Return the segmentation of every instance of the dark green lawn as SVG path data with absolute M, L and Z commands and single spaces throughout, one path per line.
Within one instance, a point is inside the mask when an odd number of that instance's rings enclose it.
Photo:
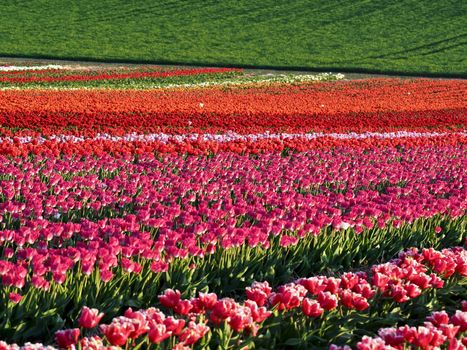
M 280 1 L 267 0 L 257 1 L 247 0 L 225 1 L 214 0 L 200 1 L 154 1 L 150 0 L 128 1 L 106 0 L 50 0 L 16 1 L 0 1 L 0 55 L 15 56 L 133 61 L 167 63 L 304 68 L 328 70 L 458 75 L 465 75 L 467 70 L 467 2 L 459 0 L 416 0 L 394 1 L 346 0 Z

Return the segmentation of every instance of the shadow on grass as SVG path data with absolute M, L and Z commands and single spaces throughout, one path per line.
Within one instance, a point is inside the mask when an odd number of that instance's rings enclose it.
M 450 78 L 467 79 L 467 72 L 451 73 L 442 73 L 423 71 L 416 72 L 382 69 L 372 69 L 353 67 L 338 67 L 326 66 L 314 67 L 292 66 L 260 65 L 236 64 L 221 62 L 216 63 L 196 61 L 197 62 L 185 61 L 163 60 L 131 59 L 115 58 L 108 58 L 104 59 L 100 58 L 84 56 L 59 56 L 39 54 L 35 55 L 21 55 L 17 54 L 13 55 L 0 52 L 0 58 L 29 59 L 38 59 L 76 61 L 86 62 L 105 63 L 138 64 L 173 65 L 180 66 L 207 67 L 223 67 L 234 68 L 257 69 L 278 70 L 291 71 L 314 72 L 334 72 L 364 74 L 398 75 L 396 76 L 417 77 Z

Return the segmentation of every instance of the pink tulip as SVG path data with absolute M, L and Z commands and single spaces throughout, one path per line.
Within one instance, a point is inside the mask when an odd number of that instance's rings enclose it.
M 20 302 L 21 301 L 23 297 L 20 294 L 12 292 L 10 293 L 9 294 L 9 298 L 12 302 L 16 304 Z
M 77 328 L 73 329 L 69 329 L 57 331 L 55 334 L 55 339 L 57 343 L 61 348 L 65 348 L 69 349 L 70 348 L 78 343 L 78 339 L 80 334 L 80 330 Z
M 467 329 L 467 312 L 459 310 L 457 310 L 455 314 L 451 317 L 451 320 L 450 320 L 452 324 L 460 327 L 459 331 L 461 332 L 465 332 Z
M 181 299 L 180 297 L 181 293 L 177 290 L 167 289 L 164 293 L 164 294 L 159 296 L 159 300 L 163 306 L 170 308 L 174 308 L 177 304 L 178 305 Z

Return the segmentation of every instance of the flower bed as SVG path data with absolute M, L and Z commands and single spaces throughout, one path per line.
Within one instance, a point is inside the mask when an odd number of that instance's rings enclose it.
M 129 349 L 165 349 L 328 348 L 333 343 L 343 347 L 401 349 L 408 346 L 462 348 L 461 313 L 451 317 L 466 295 L 467 241 L 465 161 L 466 84 L 461 80 L 381 79 L 317 83 L 313 81 L 343 78 L 337 75 L 266 76 L 233 69 L 147 67 L 77 70 L 68 68 L 35 69 L 0 72 L 4 91 L 0 91 L 0 305 L 0 349 L 36 348 Z M 430 325 L 412 329 L 434 310 Z

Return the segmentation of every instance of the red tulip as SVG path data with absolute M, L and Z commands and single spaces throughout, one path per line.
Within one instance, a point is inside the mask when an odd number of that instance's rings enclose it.
M 174 312 L 180 315 L 187 315 L 193 307 L 190 301 L 188 300 L 179 300 L 177 304 L 173 307 Z
M 159 296 L 159 300 L 163 306 L 170 308 L 173 308 L 179 303 L 181 299 L 181 295 L 180 291 L 176 290 L 168 289 L 164 292 L 164 294 Z
M 302 304 L 302 310 L 304 314 L 310 317 L 317 317 L 321 315 L 324 311 L 324 310 L 317 301 L 309 299 L 310 298 L 304 298 Z
M 149 333 L 148 336 L 149 340 L 153 343 L 158 344 L 160 343 L 169 337 L 170 337 L 171 333 L 167 331 L 166 326 L 163 324 L 156 324 L 155 322 L 151 322 L 149 327 L 150 327 Z
M 188 326 L 179 336 L 179 338 L 180 342 L 186 345 L 191 345 L 195 344 L 198 340 L 205 336 L 209 331 L 209 327 L 202 324 L 197 324 L 194 322 L 189 322 Z
M 331 310 L 337 307 L 338 302 L 337 297 L 329 292 L 321 292 L 317 294 L 317 299 L 321 307 L 326 310 Z
M 217 301 L 217 295 L 214 293 L 204 293 L 200 292 L 198 298 L 202 305 L 204 309 L 209 310 L 210 310 L 213 308 Z
M 307 289 L 310 294 L 316 295 L 320 292 L 325 290 L 326 289 L 326 285 L 327 279 L 325 278 L 312 277 L 310 278 L 303 278 L 298 280 L 297 283 L 301 284 L 302 285 Z
M 251 309 L 251 316 L 254 322 L 261 323 L 269 317 L 272 313 L 271 311 L 267 311 L 267 308 L 263 306 L 264 307 L 259 307 L 257 303 L 253 301 L 249 300 L 245 300 L 245 306 Z
M 461 332 L 465 332 L 467 329 L 467 312 L 461 311 L 462 310 L 457 310 L 455 314 L 451 317 L 451 322 L 452 324 L 460 327 L 459 331 Z
M 439 312 L 435 312 L 430 315 L 427 319 L 430 322 L 436 327 L 440 327 L 442 325 L 447 325 L 449 322 L 449 316 L 446 311 L 443 311 Z
M 361 311 L 367 309 L 369 306 L 368 300 L 362 296 L 357 294 L 355 294 L 353 295 L 353 299 L 352 301 L 355 308 L 359 311 Z
M 171 316 L 169 316 L 164 320 L 164 324 L 166 327 L 167 332 L 171 332 L 171 334 L 175 335 L 179 335 L 185 325 L 185 320 L 181 319 L 176 319 Z
M 258 282 L 254 282 L 251 287 L 247 287 L 245 290 L 247 296 L 249 300 L 255 301 L 258 306 L 263 306 L 266 302 L 272 290 L 267 281 L 262 283 Z
M 100 325 L 100 329 L 110 343 L 111 344 L 117 346 L 121 346 L 125 344 L 130 334 L 134 329 L 132 324 L 128 322 L 113 322 L 109 325 Z
M 99 310 L 94 308 L 94 309 L 89 308 L 85 306 L 81 309 L 81 313 L 78 322 L 80 327 L 87 328 L 91 329 L 97 326 L 104 315 L 103 313 L 99 313 Z

